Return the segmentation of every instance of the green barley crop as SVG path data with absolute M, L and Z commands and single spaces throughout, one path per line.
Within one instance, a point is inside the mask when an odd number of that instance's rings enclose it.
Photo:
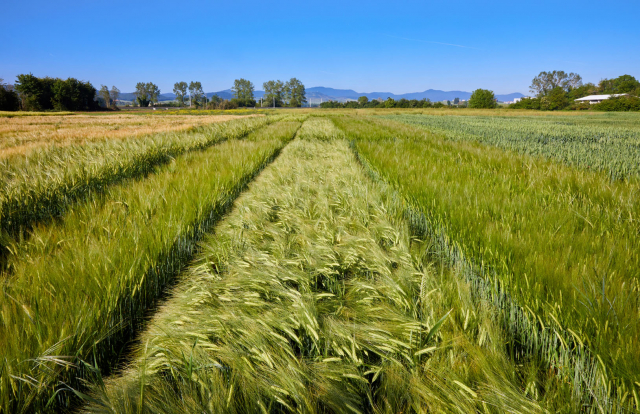
M 296 122 L 278 122 L 250 134 L 243 140 L 231 140 L 203 151 L 194 151 L 179 157 L 144 180 L 128 181 L 91 195 L 85 203 L 80 203 L 66 214 L 63 221 L 36 227 L 28 240 L 13 245 L 9 262 L 12 272 L 1 279 L 0 313 L 0 412 L 57 412 L 72 402 L 74 395 L 70 388 L 79 389 L 81 378 L 89 379 L 96 368 L 107 368 L 116 359 L 124 343 L 140 326 L 145 311 L 162 292 L 163 288 L 191 257 L 201 236 L 223 214 L 246 184 L 294 135 L 300 124 Z
M 589 170 L 606 171 L 612 179 L 640 178 L 640 129 L 636 118 L 635 127 L 631 125 L 624 127 L 607 123 L 607 118 L 588 123 L 569 119 L 511 118 L 459 116 L 402 115 L 386 117 L 403 122 L 424 127 L 433 132 L 441 133 L 453 140 L 473 140 L 533 156 L 541 156 Z
M 503 352 L 503 343 L 488 311 L 470 303 L 469 288 L 452 273 L 429 262 L 429 245 L 410 239 L 395 198 L 367 180 L 344 141 L 326 142 L 326 137 L 340 136 L 329 121 L 312 119 L 301 130 L 305 137 L 290 144 L 237 201 L 233 211 L 203 243 L 203 250 L 140 339 L 132 364 L 120 375 L 95 388 L 87 413 L 132 413 L 361 412 L 384 413 L 411 412 L 544 412 L 540 405 L 523 394 Z M 315 140 L 309 131 L 315 131 L 323 141 Z
M 213 131 L 207 127 L 181 135 L 157 137 L 145 147 L 114 150 L 108 142 L 41 153 L 0 169 L 8 186 L 15 177 L 15 194 L 29 206 L 23 220 L 3 231 L 9 269 L 0 278 L 0 412 L 54 412 L 73 409 L 84 399 L 86 413 L 342 412 L 637 413 L 640 403 L 640 185 L 633 165 L 640 126 L 634 116 L 514 118 L 404 115 L 369 117 L 357 112 L 323 117 L 305 113 L 229 123 Z M 148 313 L 173 283 L 170 293 L 152 316 Z M 32 181 L 27 173 L 32 166 L 45 169 Z M 28 227 L 27 238 L 5 236 Z
M 328 141 L 344 138 L 344 133 L 335 127 L 330 119 L 323 117 L 312 117 L 305 121 L 297 135 L 301 139 L 308 139 L 310 138 Z
M 452 141 L 424 130 L 387 120 L 358 120 L 354 118 L 336 118 L 335 122 L 351 138 L 356 140 L 356 149 L 386 179 L 395 184 L 420 216 L 417 220 L 463 261 L 471 262 L 488 283 L 483 286 L 493 289 L 486 296 L 491 299 L 497 291 L 511 299 L 494 301 L 507 307 L 503 309 L 507 332 L 511 332 L 513 352 L 526 359 L 534 349 L 558 372 L 572 373 L 571 383 L 595 412 L 601 408 L 616 412 L 640 407 L 640 326 L 638 322 L 640 315 L 640 249 L 638 186 L 633 182 L 611 182 L 606 174 L 583 171 L 467 141 Z

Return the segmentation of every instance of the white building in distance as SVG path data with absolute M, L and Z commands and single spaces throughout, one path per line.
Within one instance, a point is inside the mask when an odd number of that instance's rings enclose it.
M 580 103 L 585 102 L 587 102 L 591 104 L 596 104 L 613 97 L 627 96 L 629 94 L 610 94 L 608 95 L 591 95 L 581 98 L 575 100 L 575 101 Z

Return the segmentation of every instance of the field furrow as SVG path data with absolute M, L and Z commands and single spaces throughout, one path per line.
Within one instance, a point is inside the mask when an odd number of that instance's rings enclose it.
M 96 370 L 107 369 L 117 358 L 124 344 L 140 326 L 144 313 L 155 301 L 175 275 L 190 259 L 200 238 L 223 214 L 255 174 L 269 163 L 300 127 L 300 122 L 278 122 L 247 135 L 244 140 L 230 140 L 202 151 L 193 151 L 175 159 L 143 180 L 123 183 L 92 194 L 86 202 L 77 204 L 60 222 L 34 228 L 29 239 L 14 245 L 8 262 L 12 272 L 1 280 L 0 313 L 0 412 L 58 412 L 69 404 L 74 397 L 71 387 L 78 389 L 84 380 L 90 381 Z M 241 124 L 231 128 L 231 134 L 245 134 L 254 124 Z

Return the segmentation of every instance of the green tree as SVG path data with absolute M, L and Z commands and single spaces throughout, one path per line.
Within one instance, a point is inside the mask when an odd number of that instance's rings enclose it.
M 47 91 L 45 83 L 40 79 L 31 74 L 19 74 L 15 84 L 15 89 L 19 96 L 23 110 L 30 111 L 36 111 L 46 109 L 52 109 L 50 106 L 50 92 Z
M 396 103 L 394 99 L 390 97 L 388 97 L 387 100 L 384 101 L 383 106 L 386 108 L 394 108 L 396 105 Z
M 284 85 L 282 81 L 278 80 L 277 81 L 271 80 L 263 83 L 264 95 L 263 102 L 263 106 L 267 107 L 274 106 L 279 107 L 283 106 L 284 100 Z
M 176 100 L 177 100 L 180 106 L 184 106 L 185 100 L 187 93 L 188 84 L 186 82 L 180 81 L 182 82 L 176 82 L 174 85 L 173 92 L 176 96 Z
M 112 104 L 114 108 L 117 108 L 117 101 L 120 95 L 120 91 L 116 86 L 112 86 L 112 87 L 109 93 L 110 99 Z
M 620 94 L 629 93 L 640 87 L 640 82 L 634 77 L 630 75 L 622 75 L 617 78 L 611 79 L 605 79 L 601 80 L 599 84 L 597 89 L 599 93 L 614 94 Z
M 571 101 L 590 95 L 598 93 L 596 85 L 592 83 L 587 83 L 573 89 L 567 93 L 567 98 Z
M 302 105 L 307 102 L 306 95 L 306 90 L 304 86 L 301 81 L 296 78 L 292 78 L 284 85 L 284 90 L 286 95 L 286 99 L 290 106 L 295 107 L 303 106 Z
M 97 90 L 88 82 L 80 81 L 74 78 L 69 78 L 65 80 L 59 79 L 44 78 L 45 84 L 52 83 L 46 88 L 50 88 L 51 94 L 51 108 L 60 111 L 70 111 L 91 110 L 97 108 L 97 103 L 95 100 Z
M 546 110 L 559 110 L 564 108 L 570 104 L 567 98 L 567 94 L 562 87 L 557 87 L 553 89 L 540 99 L 540 103 L 541 109 Z
M 458 105 L 460 103 L 460 99 L 457 97 L 455 98 L 454 99 L 453 104 L 456 105 Z
M 2 78 L 0 78 L 0 111 L 15 111 L 19 110 L 19 99 L 17 93 L 13 89 L 12 85 L 8 85 L 4 83 Z
M 368 104 L 369 100 L 367 96 L 360 96 L 358 99 L 358 104 L 359 102 L 360 106 L 364 106 L 363 107 Z
M 254 95 L 255 88 L 252 82 L 243 78 L 235 79 L 232 89 L 234 97 L 241 106 L 255 106 L 255 102 Z
M 160 92 L 158 86 L 150 82 L 146 83 L 140 82 L 136 84 L 136 90 L 134 93 L 138 102 L 141 107 L 147 107 L 150 103 L 157 102 Z
M 101 87 L 98 93 L 99 96 L 104 103 L 104 106 L 108 108 L 110 105 L 110 93 L 108 87 L 104 85 L 101 85 Z
M 189 87 L 190 107 L 193 103 L 194 104 L 198 105 L 200 101 L 201 101 L 204 94 L 202 86 L 200 82 L 199 81 L 193 82 L 193 81 L 189 83 Z
M 150 101 L 149 98 L 149 94 L 147 90 L 147 84 L 143 82 L 138 82 L 136 85 L 136 89 L 134 93 L 134 95 L 140 107 L 146 107 L 148 106 Z
M 559 87 L 567 92 L 578 87 L 582 86 L 582 79 L 580 75 L 573 73 L 568 74 L 563 71 L 554 71 L 550 72 L 542 72 L 532 80 L 530 87 L 531 92 L 540 97 L 545 95 L 555 88 Z
M 469 100 L 468 108 L 495 108 L 497 105 L 493 91 L 481 89 L 476 89 L 472 94 Z
M 158 101 L 160 93 L 160 90 L 158 86 L 150 82 L 146 84 L 149 96 L 149 97 L 151 104 L 159 102 Z

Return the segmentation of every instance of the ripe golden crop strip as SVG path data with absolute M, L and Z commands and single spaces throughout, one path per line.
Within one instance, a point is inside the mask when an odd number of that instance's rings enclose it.
M 157 166 L 169 162 L 175 157 L 192 150 L 203 149 L 227 139 L 241 138 L 255 129 L 270 123 L 273 119 L 262 117 L 245 119 L 204 127 L 191 133 L 179 133 L 158 135 L 144 140 L 112 141 L 60 148 L 51 148 L 45 151 L 37 152 L 19 160 L 0 162 L 0 232 L 13 236 L 39 221 L 60 216 L 66 212 L 72 202 L 93 193 L 104 191 L 111 185 L 128 178 L 136 178 L 153 172 Z M 6 241 L 2 240 L 0 246 L 5 247 Z
M 173 132 L 179 132 L 216 123 L 242 118 L 242 116 L 224 115 L 195 116 L 183 115 L 139 115 L 119 114 L 113 115 L 97 114 L 93 115 L 83 114 L 54 115 L 48 116 L 40 115 L 8 118 L 0 116 L 0 158 L 19 155 L 26 155 L 36 149 L 53 145 L 58 146 L 79 145 L 98 141 L 139 139 L 160 133 Z

